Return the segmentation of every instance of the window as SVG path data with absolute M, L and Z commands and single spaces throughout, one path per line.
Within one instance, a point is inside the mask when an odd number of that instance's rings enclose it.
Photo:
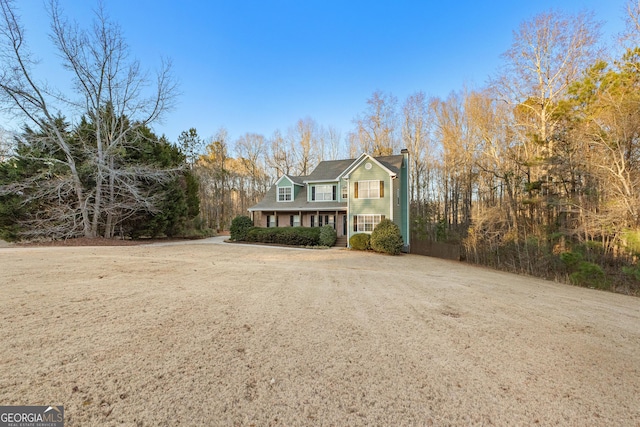
M 312 187 L 312 201 L 331 201 L 336 200 L 336 185 L 317 185 Z
M 291 201 L 292 199 L 292 188 L 290 187 L 279 187 L 278 190 L 278 200 L 279 202 L 284 201 Z
M 325 225 L 329 225 L 332 226 L 335 230 L 335 215 L 325 215 Z
M 277 216 L 275 215 L 268 215 L 267 218 L 267 227 L 277 227 Z
M 300 222 L 300 215 L 290 215 L 290 226 L 294 227 L 298 227 L 301 225 Z
M 354 197 L 362 199 L 375 199 L 379 198 L 384 197 L 384 181 L 372 180 L 366 181 L 359 181 L 355 183 L 354 192 Z
M 342 200 L 346 200 L 348 197 L 348 183 L 344 182 L 341 186 L 341 196 Z
M 384 219 L 384 215 L 355 215 L 353 219 L 354 221 L 354 232 L 372 232 L 377 224 L 381 222 L 382 219 Z

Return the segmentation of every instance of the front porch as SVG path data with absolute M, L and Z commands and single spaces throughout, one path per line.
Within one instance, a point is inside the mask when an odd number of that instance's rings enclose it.
M 334 210 L 298 211 L 291 210 L 287 211 L 255 211 L 251 213 L 254 226 L 261 227 L 292 227 L 296 226 L 309 227 L 321 227 L 325 225 L 330 225 L 334 228 L 339 239 L 347 236 L 347 214 L 346 210 Z

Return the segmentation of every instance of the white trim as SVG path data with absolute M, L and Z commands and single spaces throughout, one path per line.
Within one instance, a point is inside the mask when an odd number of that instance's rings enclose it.
M 346 185 L 342 185 L 342 180 L 339 184 L 340 190 L 340 201 L 342 201 L 347 200 L 348 202 L 350 192 L 349 189 L 349 182 L 350 181 L 346 180 L 344 181 Z M 346 191 L 346 197 L 343 197 L 343 195 Z
M 285 207 L 287 206 L 279 207 L 270 207 L 265 208 L 261 208 L 251 209 L 253 208 L 246 209 L 250 212 L 264 212 L 268 211 L 277 212 L 288 212 L 299 211 L 303 212 L 318 211 L 346 211 L 348 208 L 345 206 L 327 206 L 299 207 Z M 286 202 L 280 202 L 283 203 L 288 203 Z
M 279 183 L 285 178 L 292 183 L 292 186 L 298 185 L 296 186 L 304 187 L 304 185 L 296 182 L 289 176 L 290 175 L 285 174 L 281 176 L 275 183 L 276 186 L 279 186 Z
M 285 202 L 292 202 L 294 199 L 294 194 L 293 185 L 291 186 L 277 186 L 276 189 L 276 200 L 278 203 Z M 289 189 L 290 192 L 289 195 L 290 196 L 289 200 L 280 200 L 280 192 L 281 188 L 282 190 Z
M 352 231 L 352 229 L 349 221 L 350 217 L 350 204 L 351 196 L 353 193 L 351 190 L 350 186 L 350 182 L 348 177 L 343 178 L 345 179 L 348 190 L 347 205 L 347 209 L 345 213 L 346 217 L 347 227 L 347 248 L 351 248 L 350 243 L 349 243 Z
M 313 180 L 304 180 L 303 182 L 304 184 L 323 183 L 334 183 L 339 181 L 339 178 L 334 178 L 336 179 L 331 179 Z
M 396 174 L 370 155 L 366 153 L 364 153 L 357 159 L 338 176 L 338 179 L 343 178 L 348 178 L 350 173 L 362 163 L 366 159 L 370 160 L 376 164 L 385 171 L 391 176 L 396 176 Z
M 377 179 L 379 180 L 363 180 L 357 181 L 358 185 L 358 199 L 370 200 L 374 200 L 384 198 L 380 196 L 380 182 L 383 182 L 383 186 L 385 181 Z M 377 185 L 377 190 L 378 196 L 376 197 L 362 197 L 361 194 L 362 189 L 361 188 L 361 183 L 365 183 L 363 182 L 372 183 L 370 182 L 375 182 Z M 371 187 L 369 183 L 368 190 L 369 194 L 371 191 Z
M 394 188 L 393 183 L 394 177 L 390 177 L 389 180 L 389 194 L 390 204 L 389 219 L 394 222 L 394 202 L 393 204 L 394 198 Z
M 404 244 L 410 249 L 411 224 L 410 226 L 410 193 L 409 189 L 410 187 L 410 169 L 409 154 L 408 150 L 405 149 L 401 151 L 403 158 L 403 164 L 406 169 L 405 174 L 406 177 L 405 182 L 406 193 L 405 195 L 406 217 L 406 221 L 405 225 L 406 231 L 406 236 L 407 240 Z M 402 186 L 402 179 L 399 185 Z M 402 167 L 401 169 L 401 177 L 402 175 Z
M 309 201 L 314 203 L 319 202 L 335 202 L 339 200 L 333 199 L 333 188 L 336 187 L 336 199 L 337 197 L 338 185 L 331 183 L 328 184 L 323 182 L 318 184 L 312 184 L 308 185 L 309 189 Z M 318 200 L 318 187 L 329 187 L 330 189 L 329 193 L 331 198 L 327 199 Z M 315 188 L 315 200 L 311 197 L 314 193 Z M 322 194 L 328 194 L 323 192 Z
M 362 224 L 360 220 L 358 218 L 357 225 L 358 230 L 355 231 L 355 233 L 365 233 L 369 234 L 372 233 L 375 228 L 382 220 L 383 214 L 357 214 L 353 216 L 356 217 L 374 217 L 372 223 L 371 221 L 372 227 L 373 228 L 369 231 L 364 230 L 362 231 L 359 230 L 360 225 Z M 379 221 L 375 224 L 375 217 L 379 217 Z

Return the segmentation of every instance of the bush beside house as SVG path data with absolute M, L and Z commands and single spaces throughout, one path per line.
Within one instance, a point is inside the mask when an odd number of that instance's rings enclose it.
M 370 238 L 369 234 L 363 233 L 359 233 L 351 236 L 349 240 L 349 245 L 351 249 L 364 251 L 370 249 Z
M 337 234 L 333 226 L 329 225 L 324 225 L 320 230 L 319 243 L 321 246 L 325 246 L 332 247 L 336 243 L 337 239 Z
M 245 241 L 249 242 L 277 244 L 299 246 L 319 246 L 321 228 L 297 227 L 269 228 L 252 227 L 247 233 Z
M 384 219 L 375 227 L 371 235 L 370 241 L 370 245 L 373 250 L 377 252 L 390 254 L 391 255 L 397 255 L 401 253 L 403 246 L 403 241 L 401 232 L 398 226 L 392 221 L 388 219 Z

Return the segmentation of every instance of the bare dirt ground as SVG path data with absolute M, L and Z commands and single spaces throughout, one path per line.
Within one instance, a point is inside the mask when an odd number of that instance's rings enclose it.
M 12 247 L 0 249 L 0 405 L 64 405 L 67 426 L 361 425 L 640 426 L 640 299 L 580 288 L 414 255 L 393 257 L 343 250 L 310 250 L 187 242 L 170 245 L 111 247 Z

